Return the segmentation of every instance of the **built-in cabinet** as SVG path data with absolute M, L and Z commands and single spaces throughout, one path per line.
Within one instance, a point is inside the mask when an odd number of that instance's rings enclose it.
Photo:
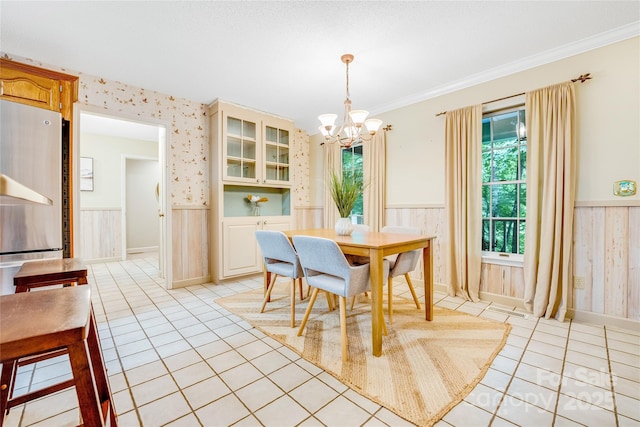
M 255 236 L 255 230 L 266 229 L 286 230 L 293 228 L 293 216 L 290 154 L 293 131 L 293 121 L 223 101 L 216 101 L 210 107 L 212 154 L 211 168 L 212 208 L 210 233 L 211 249 L 211 264 L 213 280 L 217 282 L 239 276 L 262 272 L 262 260 Z M 257 204 L 250 201 L 251 195 L 269 200 Z

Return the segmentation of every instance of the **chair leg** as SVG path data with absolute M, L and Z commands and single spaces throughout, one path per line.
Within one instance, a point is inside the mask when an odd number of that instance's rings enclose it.
M 295 326 L 295 308 L 296 302 L 295 298 L 296 290 L 296 280 L 292 279 L 290 295 L 291 299 L 291 327 L 294 328 Z
M 83 425 L 88 426 L 105 426 L 101 403 L 98 397 L 96 387 L 93 379 L 91 367 L 88 355 L 87 343 L 83 341 L 72 342 L 68 347 L 69 351 L 69 357 L 76 389 Z
M 393 303 L 392 305 L 393 299 L 392 297 L 393 293 L 393 280 L 391 276 L 389 276 L 387 285 L 388 287 L 388 316 L 390 325 L 392 324 L 393 320 Z
M 3 421 L 6 411 L 7 413 L 8 400 L 11 395 L 11 392 L 13 388 L 14 371 L 18 368 L 16 368 L 17 362 L 14 360 L 5 360 L 2 365 L 2 369 L 0 379 L 0 425 L 3 425 Z
M 421 310 L 421 306 L 420 304 L 413 285 L 410 277 L 408 273 L 405 273 L 405 278 L 408 284 L 410 291 L 412 295 L 417 308 Z
M 297 336 L 301 336 L 303 331 L 305 327 L 309 316 L 311 312 L 319 291 L 319 289 L 314 287 L 311 293 L 309 302 L 308 306 L 306 310 L 300 326 L 297 333 Z
M 273 274 L 272 280 L 267 289 L 260 312 L 263 313 L 267 303 L 270 299 L 270 297 L 271 293 L 276 281 L 277 275 L 278 274 Z
M 298 284 L 299 288 L 300 300 L 302 300 L 304 299 L 303 290 L 302 278 L 298 278 L 297 280 L 299 281 Z M 295 281 L 297 279 L 294 279 L 294 283 Z
M 327 300 L 329 311 L 333 311 L 335 307 L 333 297 L 330 293 L 326 292 L 325 293 Z
M 342 296 L 339 296 L 340 316 L 341 341 L 342 351 L 342 361 L 345 362 L 348 360 L 347 343 L 347 336 L 346 313 L 346 297 Z

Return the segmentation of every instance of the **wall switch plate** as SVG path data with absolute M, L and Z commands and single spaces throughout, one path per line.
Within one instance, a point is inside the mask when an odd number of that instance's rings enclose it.
M 585 287 L 585 278 L 581 276 L 574 276 L 574 288 L 577 289 L 584 289 Z

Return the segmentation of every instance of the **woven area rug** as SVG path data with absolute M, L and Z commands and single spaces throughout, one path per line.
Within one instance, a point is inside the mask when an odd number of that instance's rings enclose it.
M 296 305 L 296 328 L 290 328 L 290 304 L 286 282 L 276 285 L 264 313 L 259 312 L 263 296 L 262 288 L 216 300 L 219 304 L 248 321 L 252 325 L 300 354 L 303 358 L 322 368 L 350 387 L 416 425 L 425 426 L 434 424 L 467 395 L 482 378 L 495 357 L 504 345 L 510 329 L 509 325 L 442 308 L 435 307 L 433 322 L 424 321 L 424 311 L 417 310 L 412 301 L 398 297 L 394 297 L 394 321 L 387 336 L 383 336 L 383 353 L 381 357 L 373 357 L 371 347 L 370 301 L 364 295 L 358 298 L 353 310 L 347 310 L 347 325 L 349 361 L 342 363 L 341 356 L 339 310 L 328 311 L 326 298 L 319 294 L 303 335 L 297 338 L 296 334 L 308 302 L 308 298 Z

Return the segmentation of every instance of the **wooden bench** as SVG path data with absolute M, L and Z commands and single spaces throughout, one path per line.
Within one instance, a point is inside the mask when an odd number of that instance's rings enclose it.
M 87 284 L 87 269 L 80 259 L 76 258 L 65 258 L 61 259 L 51 259 L 25 262 L 13 278 L 16 293 L 27 292 L 33 288 L 55 285 L 71 285 L 75 284 L 80 285 Z

